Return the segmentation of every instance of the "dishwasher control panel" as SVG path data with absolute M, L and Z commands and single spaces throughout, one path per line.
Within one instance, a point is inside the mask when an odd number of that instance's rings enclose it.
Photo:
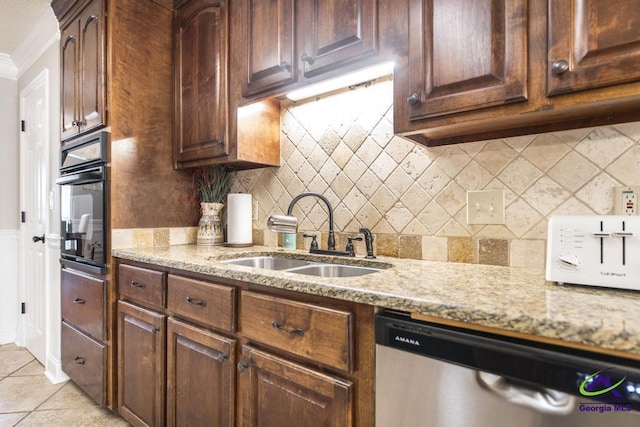
M 546 266 L 546 279 L 555 282 L 636 290 L 640 290 L 640 216 L 612 215 L 606 216 L 596 215 L 568 216 L 554 216 L 549 219 Z

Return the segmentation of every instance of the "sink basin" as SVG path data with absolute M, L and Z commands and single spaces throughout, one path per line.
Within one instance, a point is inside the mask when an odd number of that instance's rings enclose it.
M 221 261 L 224 263 L 235 265 L 245 266 L 273 270 L 285 270 L 293 268 L 307 266 L 312 263 L 309 261 L 296 259 L 275 257 L 271 256 L 257 256 L 255 257 L 250 257 Z
M 381 265 L 381 268 L 331 263 L 323 260 L 313 260 L 289 258 L 270 255 L 259 255 L 261 256 L 244 257 L 225 260 L 220 262 L 227 264 L 257 268 L 282 271 L 306 275 L 325 277 L 356 277 L 381 271 L 384 268 L 390 267 L 390 265 Z
M 355 277 L 369 274 L 381 271 L 380 269 L 375 268 L 336 264 L 313 264 L 311 265 L 285 270 L 293 273 L 325 277 Z

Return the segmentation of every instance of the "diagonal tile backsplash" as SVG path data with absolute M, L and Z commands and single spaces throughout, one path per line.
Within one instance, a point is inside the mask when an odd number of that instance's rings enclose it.
M 356 233 L 361 225 L 369 227 L 376 236 L 377 254 L 445 261 L 472 262 L 502 265 L 544 268 L 547 219 L 552 214 L 612 214 L 614 185 L 640 185 L 640 123 L 634 123 L 428 148 L 393 135 L 392 81 L 383 81 L 370 86 L 311 101 L 283 104 L 281 111 L 281 167 L 237 172 L 233 192 L 250 192 L 258 203 L 258 219 L 253 223 L 258 243 L 277 245 L 277 236 L 265 229 L 268 215 L 285 213 L 292 198 L 304 191 L 320 192 L 329 199 L 335 210 L 335 225 L 341 245 L 347 234 Z M 506 195 L 506 225 L 470 225 L 466 223 L 466 191 L 503 188 Z M 299 231 L 327 232 L 328 227 L 326 209 L 313 198 L 304 198 L 293 211 L 300 221 Z M 297 244 L 303 245 L 301 234 Z

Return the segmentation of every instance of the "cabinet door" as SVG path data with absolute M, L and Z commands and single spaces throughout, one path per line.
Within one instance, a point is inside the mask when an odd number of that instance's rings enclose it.
M 61 30 L 61 52 L 60 50 L 61 73 L 61 139 L 65 140 L 74 136 L 78 133 L 77 119 L 78 115 L 78 98 L 79 46 L 80 42 L 79 37 L 80 32 L 78 20 L 72 20 L 66 27 Z
M 118 305 L 118 404 L 120 414 L 132 424 L 137 425 L 159 426 L 164 425 L 165 386 L 165 343 L 166 337 L 165 316 L 119 300 Z
M 167 327 L 168 338 L 167 347 L 167 426 L 227 426 L 232 427 L 235 423 L 235 340 L 228 339 L 201 328 L 170 318 Z
M 244 35 L 243 40 L 246 53 L 243 57 L 246 61 L 243 67 L 248 74 L 243 81 L 243 95 L 248 96 L 290 84 L 298 81 L 298 64 L 296 58 L 295 34 L 296 30 L 294 0 L 286 0 L 266 1 L 256 0 L 242 0 L 240 4 Z
M 353 411 L 353 383 L 321 373 L 249 346 L 243 346 L 242 358 L 238 366 L 242 417 L 242 426 L 281 427 L 285 419 L 287 425 L 312 427 L 317 426 L 354 426 Z
M 80 105 L 79 124 L 81 133 L 91 130 L 104 124 L 105 106 L 105 28 L 103 6 L 103 0 L 92 0 L 79 16 L 79 22 L 81 31 L 80 44 L 80 57 L 81 61 L 80 68 Z
M 626 82 L 640 80 L 640 10 L 638 2 L 630 2 L 626 0 L 549 0 L 549 26 L 548 91 L 549 95 L 601 87 Z
M 175 162 L 183 162 L 208 159 L 228 155 L 229 142 L 226 137 L 227 113 L 228 16 L 226 2 L 219 0 L 195 0 L 184 3 L 175 12 L 175 90 Z
M 377 35 L 378 31 L 377 0 L 305 0 L 300 2 L 301 6 L 298 31 L 302 41 L 301 46 L 300 56 L 304 69 L 304 76 L 308 78 L 331 70 L 377 52 L 378 46 Z
M 409 121 L 525 100 L 527 95 L 527 0 L 409 0 L 409 46 L 408 65 L 395 80 L 408 79 L 407 92 L 398 91 L 397 102 L 408 102 Z

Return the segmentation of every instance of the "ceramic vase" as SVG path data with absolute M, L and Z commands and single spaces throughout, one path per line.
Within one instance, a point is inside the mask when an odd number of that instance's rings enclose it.
M 224 244 L 224 235 L 222 226 L 221 213 L 224 207 L 224 203 L 214 203 L 200 202 L 202 214 L 198 224 L 197 238 L 196 245 L 220 245 Z

